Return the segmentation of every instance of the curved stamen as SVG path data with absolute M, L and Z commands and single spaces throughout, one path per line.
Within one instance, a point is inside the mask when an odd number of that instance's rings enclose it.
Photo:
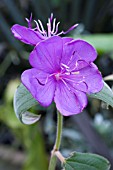
M 67 71 L 68 73 L 69 67 L 68 66 L 62 63 L 61 64 L 61 72 L 62 74 L 66 72 Z
M 36 29 L 42 34 L 45 36 L 47 36 L 47 34 L 45 30 L 42 31 L 39 26 L 38 22 L 35 20 L 33 21 L 35 22 L 37 27 L 34 29 Z
M 76 24 L 71 27 L 66 31 L 62 31 L 63 34 L 67 34 L 68 33 L 74 29 L 79 25 L 77 24 Z
M 36 24 L 37 28 L 36 28 L 39 32 L 43 34 L 43 32 L 40 28 L 38 23 L 35 19 L 34 21 Z
M 63 34 L 63 31 L 61 31 L 61 32 L 56 35 L 58 36 L 60 35 Z
M 47 32 L 46 29 L 45 31 L 42 23 L 39 19 L 38 22 L 35 20 L 34 21 L 36 24 L 36 28 L 32 28 L 31 21 L 32 23 L 32 12 L 29 20 L 27 17 L 26 20 L 28 23 L 28 27 L 34 30 L 35 31 L 37 31 L 42 34 L 42 36 L 50 37 L 56 35 L 58 36 L 62 34 L 66 34 L 78 26 L 78 24 L 73 25 L 73 26 L 66 31 L 62 31 L 59 33 L 58 34 L 58 29 L 60 22 L 56 23 L 56 18 L 53 18 L 53 14 L 52 12 L 50 18 L 48 18 L 47 28 Z
M 30 18 L 31 19 L 25 18 L 28 23 L 28 27 L 31 28 L 32 28 L 31 21 L 32 23 L 32 12 Z
M 58 27 L 60 23 L 59 21 L 56 25 L 56 29 L 54 33 L 53 34 L 53 35 L 57 34 L 58 30 Z
M 45 32 L 42 22 L 39 20 L 38 19 L 39 25 L 40 26 L 43 33 L 45 33 Z
M 56 35 L 58 35 L 58 36 L 62 34 L 67 34 L 68 33 L 74 29 L 79 25 L 77 24 L 74 25 L 66 31 L 62 31 Z M 55 32 L 55 34 L 56 34 L 56 33 Z

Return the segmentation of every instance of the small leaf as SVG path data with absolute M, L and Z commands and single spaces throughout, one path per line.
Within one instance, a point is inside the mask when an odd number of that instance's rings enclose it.
M 22 114 L 21 121 L 25 124 L 29 124 L 27 125 L 32 124 L 36 122 L 40 119 L 41 115 L 37 115 L 29 112 L 27 111 L 23 113 Z
M 31 113 L 26 110 L 30 109 L 33 106 L 37 105 L 38 103 L 32 96 L 30 93 L 22 83 L 17 89 L 14 96 L 14 109 L 17 117 L 22 123 L 27 124 L 32 124 L 36 122 L 40 119 L 40 115 L 38 115 Z
M 88 95 L 90 97 L 102 100 L 103 101 L 109 105 L 113 107 L 113 92 L 108 85 L 104 82 L 104 86 L 102 90 L 100 92 Z
M 108 160 L 101 156 L 94 154 L 88 153 L 84 153 L 74 152 L 70 157 L 66 159 L 66 161 L 63 166 L 64 170 L 109 170 L 110 168 L 110 164 Z

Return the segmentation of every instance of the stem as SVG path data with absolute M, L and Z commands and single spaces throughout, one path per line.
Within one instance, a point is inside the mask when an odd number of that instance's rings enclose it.
M 55 170 L 57 158 L 55 155 L 55 152 L 59 150 L 61 142 L 62 129 L 63 123 L 63 117 L 57 110 L 57 132 L 55 144 L 53 148 L 53 150 L 51 154 L 51 157 L 49 166 L 49 170 Z
M 55 146 L 54 147 L 55 151 L 58 151 L 60 147 L 61 141 L 62 132 L 63 120 L 63 116 L 59 113 L 61 112 L 57 111 L 57 132 Z

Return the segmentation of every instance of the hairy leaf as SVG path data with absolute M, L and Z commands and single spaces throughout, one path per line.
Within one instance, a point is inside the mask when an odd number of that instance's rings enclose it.
M 102 90 L 100 92 L 93 94 L 87 95 L 90 97 L 102 100 L 103 101 L 109 105 L 113 107 L 113 92 L 108 85 L 104 82 L 104 86 Z
M 66 161 L 63 166 L 64 166 L 64 169 L 67 170 L 109 170 L 110 168 L 110 164 L 108 160 L 101 156 L 95 154 L 85 153 L 74 152 L 70 157 L 66 159 Z

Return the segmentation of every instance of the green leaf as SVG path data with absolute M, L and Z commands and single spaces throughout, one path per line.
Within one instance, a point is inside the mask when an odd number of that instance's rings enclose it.
M 64 170 L 109 170 L 110 168 L 110 164 L 108 160 L 101 156 L 95 154 L 85 153 L 74 152 L 70 157 L 66 159 L 66 161 L 63 166 Z
M 22 83 L 17 89 L 14 96 L 14 109 L 17 117 L 22 123 L 27 124 L 32 124 L 36 122 L 40 119 L 40 115 L 38 115 L 31 113 L 26 110 L 30 109 L 33 106 L 37 105 L 38 103 L 32 96 L 30 93 Z
M 102 100 L 103 101 L 109 105 L 113 107 L 113 92 L 108 85 L 104 82 L 104 86 L 102 90 L 100 92 L 88 95 L 90 97 Z

